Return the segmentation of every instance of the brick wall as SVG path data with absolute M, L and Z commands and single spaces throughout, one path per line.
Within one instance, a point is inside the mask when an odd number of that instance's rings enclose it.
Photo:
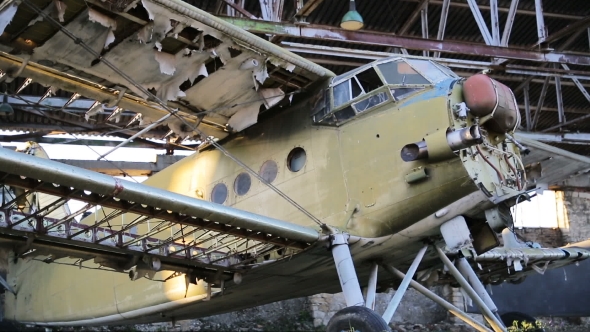
M 564 245 L 563 238 L 562 230 L 559 228 L 524 228 L 520 229 L 515 229 L 516 234 L 527 241 L 537 242 L 543 247 L 547 247 L 549 248 L 562 246 Z

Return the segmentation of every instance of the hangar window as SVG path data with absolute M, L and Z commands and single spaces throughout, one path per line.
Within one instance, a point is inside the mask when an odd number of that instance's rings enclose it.
M 272 160 L 266 160 L 262 165 L 259 173 L 262 178 L 269 183 L 272 183 L 276 178 L 278 171 L 278 166 L 276 162 Z
M 213 188 L 211 194 L 211 201 L 215 203 L 222 204 L 226 201 L 228 193 L 228 191 L 227 186 L 223 183 L 217 183 Z
M 297 172 L 301 170 L 305 165 L 306 161 L 306 153 L 304 149 L 300 147 L 296 147 L 290 152 L 287 158 L 287 163 L 289 170 L 293 172 Z
M 251 186 L 251 179 L 250 175 L 244 172 L 239 174 L 236 178 L 234 182 L 234 190 L 237 195 L 241 196 L 246 194 L 249 190 Z

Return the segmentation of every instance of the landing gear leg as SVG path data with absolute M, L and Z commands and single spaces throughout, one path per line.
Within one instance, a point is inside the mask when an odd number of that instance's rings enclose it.
M 497 314 L 497 308 L 471 266 L 463 256 L 457 260 L 458 269 L 449 259 L 441 248 L 435 247 L 439 257 L 447 269 L 477 306 L 480 311 L 495 332 L 505 332 L 506 328 Z M 444 223 L 441 227 L 441 232 L 447 247 L 452 251 L 456 251 L 460 253 L 462 248 L 471 243 L 471 234 L 466 222 L 462 216 L 458 216 Z
M 505 332 L 506 330 L 503 324 L 490 309 L 460 272 L 453 264 L 446 255 L 440 248 L 436 247 L 439 256 L 449 271 L 460 285 L 466 292 L 469 296 L 475 303 L 495 332 Z M 476 278 L 479 283 L 481 284 L 480 280 Z
M 347 307 L 337 312 L 328 323 L 326 332 L 354 331 L 365 332 L 374 332 L 391 331 L 388 325 L 383 318 L 370 308 L 367 308 L 374 299 L 374 289 L 370 286 L 368 292 L 368 301 L 364 300 L 359 282 L 356 273 L 348 245 L 348 236 L 345 234 L 332 234 L 331 241 L 332 253 Z M 376 283 L 376 270 L 374 277 Z M 373 299 L 370 299 L 371 295 Z

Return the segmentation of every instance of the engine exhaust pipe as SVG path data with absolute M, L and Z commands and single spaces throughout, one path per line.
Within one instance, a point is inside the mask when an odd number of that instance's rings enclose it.
M 473 124 L 473 126 L 466 128 L 460 130 L 447 132 L 446 138 L 449 145 L 452 151 L 456 151 L 467 148 L 474 145 L 482 143 L 483 141 L 482 135 L 479 126 Z
M 407 162 L 425 159 L 444 159 L 444 157 L 451 157 L 453 152 L 470 147 L 483 142 L 483 138 L 479 126 L 473 124 L 473 126 L 454 131 L 448 130 L 443 138 L 446 142 L 439 144 L 437 143 L 443 139 L 438 139 L 436 135 L 432 135 L 418 142 L 405 145 L 400 152 L 402 160 Z

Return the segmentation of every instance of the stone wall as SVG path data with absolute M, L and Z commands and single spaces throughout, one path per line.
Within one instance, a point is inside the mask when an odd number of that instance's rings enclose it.
M 396 323 L 430 324 L 439 322 L 447 318 L 447 314 L 446 310 L 413 289 L 408 289 L 394 315 L 391 322 Z M 314 326 L 318 326 L 327 325 L 331 317 L 338 311 L 346 307 L 343 294 L 340 293 L 336 294 L 317 294 L 309 298 Z M 378 293 L 376 297 L 375 311 L 380 314 L 384 313 L 391 299 L 395 293 L 391 288 L 388 292 Z M 443 287 L 433 287 L 431 290 L 443 297 L 446 295 Z
M 590 239 L 590 192 L 578 191 L 564 191 L 555 196 L 558 198 L 557 206 L 559 225 L 562 230 L 564 243 L 573 243 Z

